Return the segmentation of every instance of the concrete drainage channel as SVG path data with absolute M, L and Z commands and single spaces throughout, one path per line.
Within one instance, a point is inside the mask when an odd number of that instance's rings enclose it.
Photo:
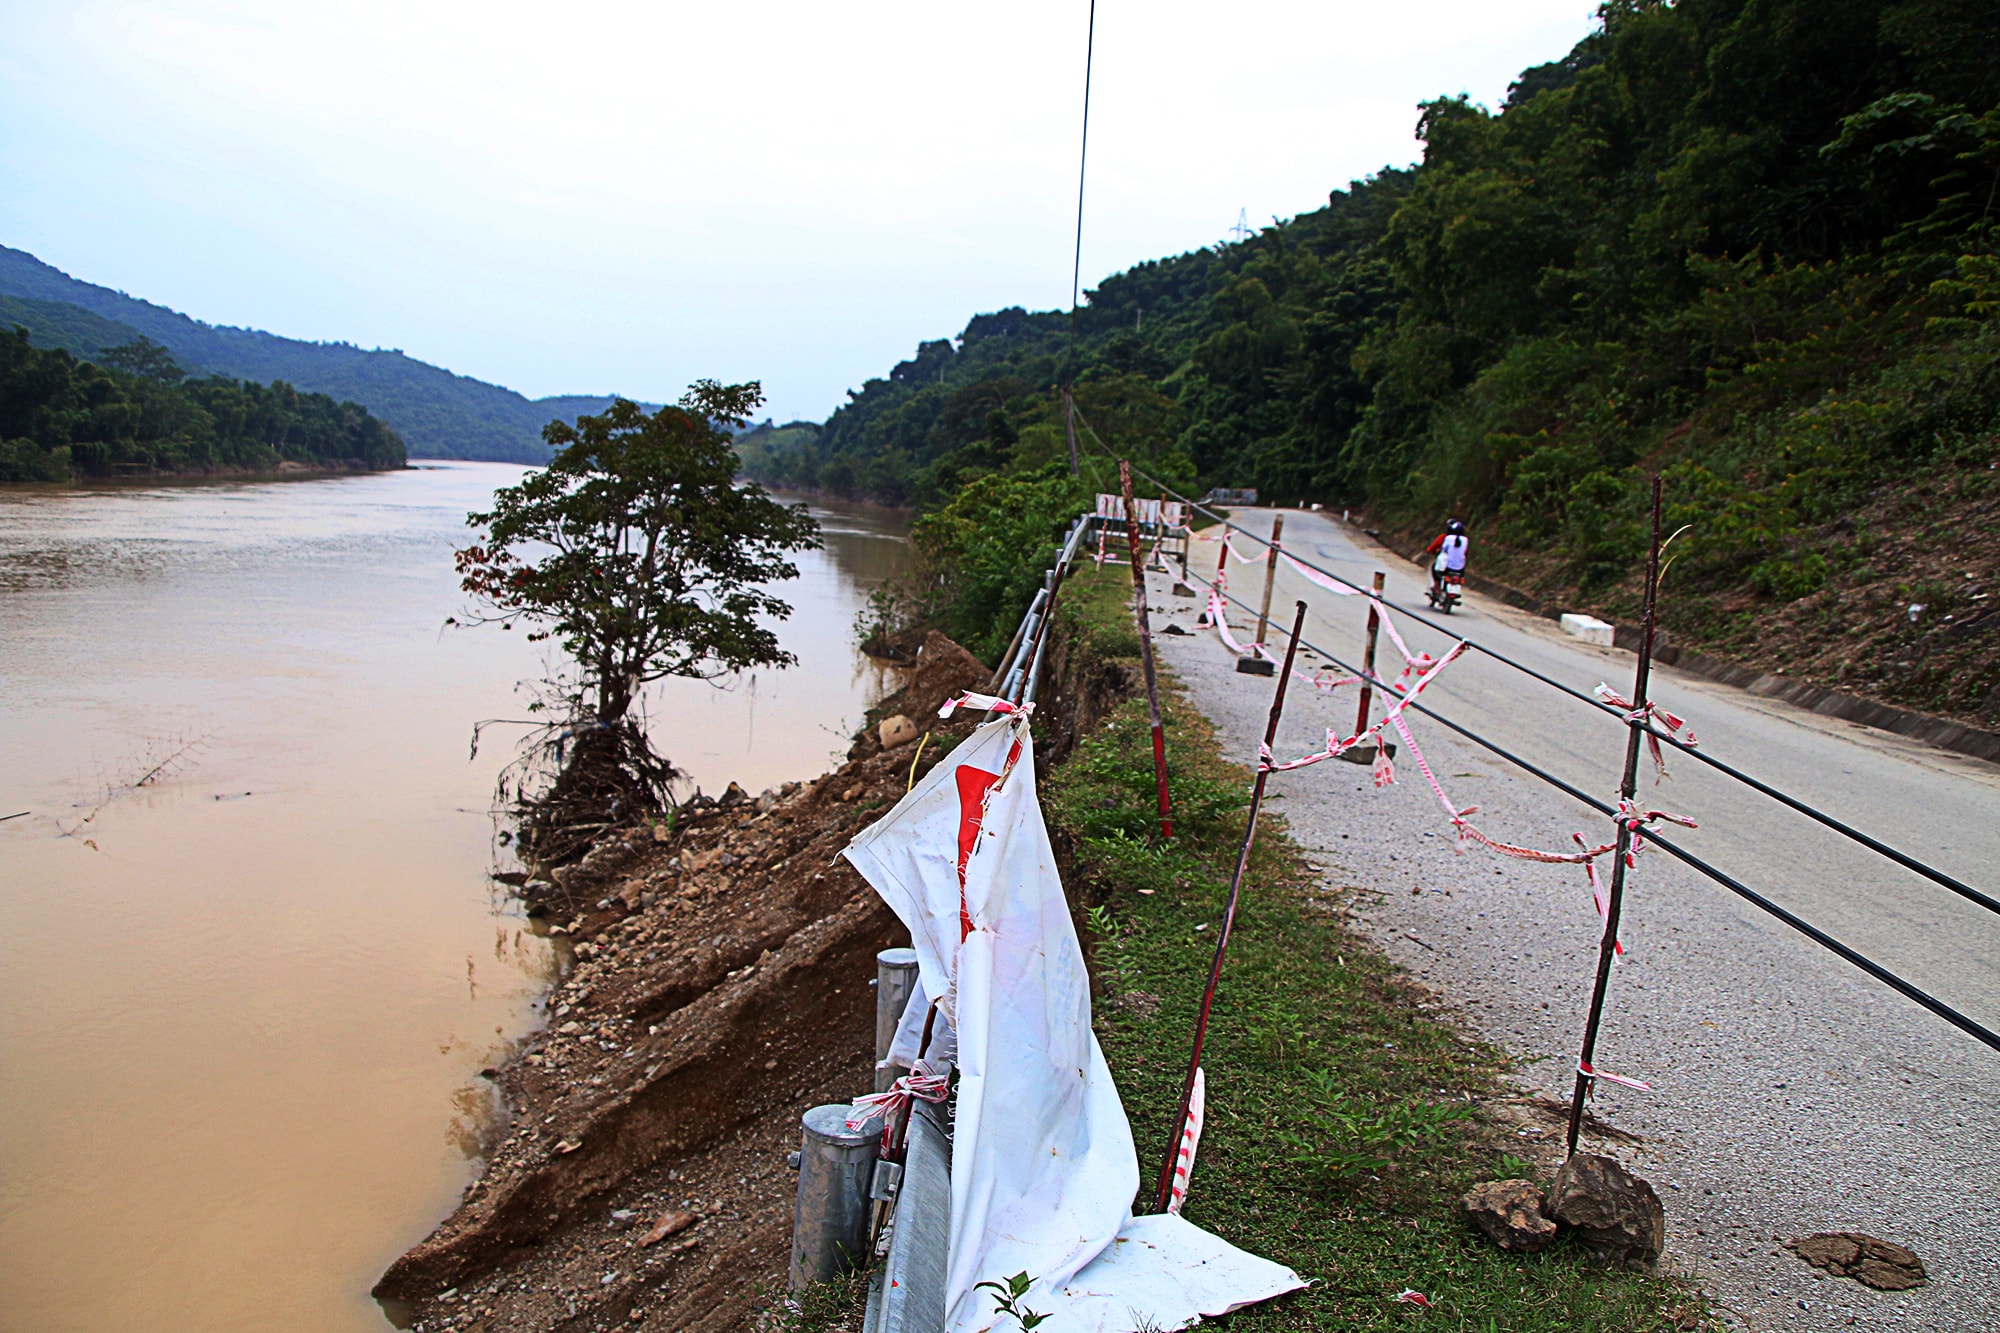
M 911 1101 L 903 1124 L 900 1151 L 880 1152 L 885 1122 L 873 1118 L 854 1131 L 845 1126 L 851 1109 L 845 1104 L 817 1106 L 803 1114 L 789 1282 L 794 1297 L 811 1282 L 831 1280 L 873 1263 L 864 1333 L 937 1333 L 942 1330 L 951 1197 L 951 1135 L 948 1105 Z M 884 1063 L 915 984 L 918 957 L 913 949 L 882 950 L 877 959 L 876 1090 L 885 1090 L 904 1072 Z

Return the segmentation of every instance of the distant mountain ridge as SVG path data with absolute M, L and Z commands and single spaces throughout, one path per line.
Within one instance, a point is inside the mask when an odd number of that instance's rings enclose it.
M 569 395 L 532 400 L 510 389 L 451 372 L 392 350 L 366 350 L 352 344 L 307 342 L 256 330 L 207 324 L 162 306 L 75 278 L 21 250 L 0 246 L 0 326 L 25 326 L 36 346 L 61 347 L 86 360 L 99 350 L 142 335 L 165 346 L 186 369 L 263 383 L 281 379 L 300 389 L 359 403 L 391 425 L 404 438 L 411 456 L 542 463 L 550 456 L 540 431 L 551 420 L 601 411 L 612 401 L 609 396 Z

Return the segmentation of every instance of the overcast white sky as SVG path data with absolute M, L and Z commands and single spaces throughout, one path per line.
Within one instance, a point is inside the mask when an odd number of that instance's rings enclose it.
M 0 14 L 0 237 L 73 274 L 221 323 L 390 348 L 531 394 L 607 392 L 670 400 L 693 378 L 762 379 L 778 419 L 821 416 L 924 339 L 955 334 L 971 314 L 1014 304 L 1053 309 L 1068 302 L 1087 0 L 1016 0 L 1004 5 L 881 3 L 346 0 L 331 5 L 253 0 L 14 0 Z M 1083 257 L 1084 285 L 1129 263 L 1214 243 L 1246 208 L 1253 224 L 1319 206 L 1331 186 L 1415 156 L 1416 101 L 1461 92 L 1494 106 L 1521 68 L 1563 55 L 1591 24 L 1588 0 L 1269 1 L 1231 4 L 1100 0 Z

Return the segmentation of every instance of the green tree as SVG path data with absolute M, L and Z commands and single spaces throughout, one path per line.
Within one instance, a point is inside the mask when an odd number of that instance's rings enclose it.
M 102 349 L 95 359 L 99 365 L 139 377 L 169 384 L 177 383 L 186 377 L 186 372 L 174 359 L 166 347 L 143 336 L 129 342 Z
M 781 504 L 756 483 L 737 485 L 731 433 L 763 399 L 758 384 L 725 386 L 704 379 L 678 403 L 651 414 L 621 398 L 600 414 L 548 425 L 543 436 L 557 451 L 547 467 L 496 493 L 494 508 L 467 517 L 485 538 L 455 555 L 464 590 L 478 599 L 477 622 L 532 624 L 531 639 L 555 638 L 578 667 L 567 702 L 603 727 L 623 720 L 643 683 L 670 676 L 709 678 L 758 666 L 787 666 L 796 661 L 759 617 L 784 620 L 792 608 L 767 587 L 798 576 L 786 553 L 819 546 L 818 527 L 802 505 Z

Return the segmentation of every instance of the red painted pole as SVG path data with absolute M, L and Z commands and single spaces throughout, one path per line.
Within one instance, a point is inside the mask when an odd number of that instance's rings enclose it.
M 1165 1213 L 1169 1204 L 1180 1141 L 1186 1126 L 1196 1075 L 1199 1068 L 1209 1019 L 1252 847 L 1268 776 L 1261 751 L 1245 829 L 1225 906 L 1208 980 L 1198 1014 L 1190 1062 L 1173 1127 L 1159 1173 L 1156 1197 L 1156 1212 Z M 1268 719 L 1263 745 L 1267 752 L 1275 741 L 1307 607 L 1305 601 L 1296 602 L 1295 622 Z
M 1144 577 L 1144 566 L 1129 461 L 1120 459 L 1119 471 L 1134 589 L 1134 603 L 1140 638 L 1142 663 L 1149 708 L 1161 837 L 1172 839 L 1171 806 L 1162 721 L 1158 697 L 1156 673 Z

